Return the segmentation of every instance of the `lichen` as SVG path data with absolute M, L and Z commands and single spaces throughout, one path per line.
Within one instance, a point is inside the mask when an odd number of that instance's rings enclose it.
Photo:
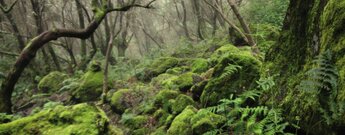
M 62 82 L 69 77 L 65 74 L 57 71 L 54 71 L 43 77 L 40 81 L 38 85 L 38 89 L 43 93 L 50 93 L 58 91 L 62 86 Z
M 15 134 L 19 135 L 30 134 L 54 135 L 69 134 L 82 135 L 86 134 L 93 135 L 103 134 L 107 134 L 109 128 L 108 123 L 109 121 L 104 112 L 94 106 L 89 105 L 85 103 L 72 106 L 58 106 L 52 109 L 42 111 L 31 116 L 26 117 L 4 124 L 0 125 L 0 134 Z

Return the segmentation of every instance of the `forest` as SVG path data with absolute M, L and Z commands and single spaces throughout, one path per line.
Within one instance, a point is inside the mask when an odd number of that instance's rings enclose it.
M 345 0 L 0 0 L 0 135 L 339 135 L 345 132 Z

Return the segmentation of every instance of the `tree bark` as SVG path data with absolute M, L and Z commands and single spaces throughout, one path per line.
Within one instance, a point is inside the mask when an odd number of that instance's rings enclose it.
M 75 0 L 76 5 L 78 14 L 80 28 L 83 29 L 85 28 L 85 23 L 84 19 L 83 10 L 81 3 L 77 0 Z M 86 59 L 87 55 L 86 57 L 87 54 L 86 41 L 82 39 L 80 40 L 81 44 L 81 54 L 82 60 L 80 61 L 84 62 L 87 58 Z
M 46 44 L 51 41 L 63 37 L 86 39 L 91 36 L 98 27 L 108 13 L 115 11 L 127 11 L 134 7 L 151 8 L 151 4 L 156 0 L 154 0 L 145 5 L 133 4 L 126 6 L 118 8 L 111 9 L 107 8 L 107 4 L 99 6 L 96 4 L 93 4 L 93 8 L 96 15 L 92 22 L 84 29 L 59 29 L 49 30 L 44 32 L 31 40 L 21 53 L 19 57 L 16 61 L 11 70 L 9 71 L 7 76 L 1 86 L 0 95 L 0 113 L 3 112 L 8 113 L 12 113 L 11 106 L 12 108 L 11 96 L 12 98 L 12 93 L 17 82 L 21 75 L 24 70 L 35 56 L 38 50 Z M 96 0 L 91 1 L 94 3 L 97 1 Z M 104 4 L 107 0 L 104 0 Z
M 200 2 L 202 1 L 198 0 L 193 0 L 193 2 L 192 2 L 194 6 L 195 14 L 197 18 L 197 33 L 198 37 L 200 40 L 204 40 L 203 33 L 203 26 L 204 28 L 203 22 L 204 24 L 203 19 L 201 13 L 201 9 L 200 5 L 201 7 Z
M 181 2 L 183 9 L 183 20 L 182 21 L 183 27 L 185 34 L 185 35 L 187 38 L 188 39 L 192 41 L 192 38 L 190 36 L 187 23 L 187 12 L 185 4 L 183 0 Z
M 245 33 L 245 35 L 247 38 L 248 42 L 252 47 L 256 47 L 256 44 L 253 37 L 252 38 L 252 34 L 247 24 L 243 18 L 240 14 L 236 4 L 235 4 L 233 0 L 228 0 L 229 5 L 230 5 L 232 10 L 236 16 L 240 23 Z

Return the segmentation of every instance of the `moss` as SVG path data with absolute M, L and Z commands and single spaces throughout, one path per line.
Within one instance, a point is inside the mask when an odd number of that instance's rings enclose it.
M 192 98 L 186 95 L 182 94 L 181 94 L 174 100 L 176 101 L 172 103 L 172 112 L 175 114 L 177 114 L 184 110 L 187 106 L 192 105 L 190 106 L 194 106 L 195 104 Z
M 193 76 L 197 76 L 198 75 L 191 72 L 187 72 L 189 73 L 185 73 L 179 76 L 173 80 L 173 82 L 176 88 L 180 90 L 181 91 L 185 92 L 189 90 L 193 85 Z
M 111 102 L 110 104 L 115 111 L 119 113 L 123 113 L 126 109 L 130 107 L 130 105 L 126 103 L 125 95 L 126 97 L 126 95 L 130 95 L 133 91 L 128 89 L 121 89 L 119 90 L 114 93 L 113 94 L 111 98 Z
M 175 89 L 176 87 L 173 81 L 174 79 L 175 81 L 178 77 L 178 76 L 170 74 L 164 73 L 152 79 L 151 84 L 152 85 L 159 88 L 166 89 Z
M 187 71 L 191 69 L 187 66 L 180 66 L 182 67 L 177 67 L 171 68 L 166 71 L 166 73 L 176 75 L 182 74 L 182 73 Z
M 150 129 L 148 128 L 139 128 L 141 129 L 137 129 L 131 132 L 133 133 L 130 134 L 135 135 L 148 135 L 150 133 Z
M 221 56 L 222 58 L 225 54 L 232 53 L 237 53 L 241 51 L 236 47 L 230 44 L 228 44 L 223 46 L 222 46 L 219 48 L 213 53 L 212 54 L 210 58 L 211 58 L 211 62 L 215 63 L 219 62 L 220 59 L 221 61 Z
M 148 122 L 150 118 L 149 116 L 143 115 L 137 115 L 139 116 L 135 116 L 125 120 L 123 122 L 125 126 L 131 129 L 139 129 L 145 126 Z
M 97 107 L 86 104 L 79 104 L 72 106 L 58 106 L 53 109 L 45 110 L 31 116 L 19 119 L 12 122 L 0 125 L 0 134 L 15 134 L 19 135 L 30 134 L 55 135 L 60 135 L 64 134 L 69 135 L 69 134 L 80 135 L 88 134 L 90 135 L 107 134 L 109 129 L 108 125 L 108 121 L 109 121 L 104 112 L 97 108 Z
M 82 76 L 80 84 L 80 87 L 76 89 L 73 93 L 73 96 L 77 101 L 82 102 L 96 100 L 99 98 L 102 93 L 103 80 L 104 76 L 103 77 L 103 72 L 99 71 L 95 72 L 91 71 L 88 71 Z
M 219 100 L 223 98 L 227 98 L 231 94 L 237 94 L 249 89 L 255 88 L 256 84 L 255 82 L 260 76 L 261 62 L 254 57 L 250 52 L 240 51 L 236 53 L 227 53 L 220 57 L 214 69 L 211 80 L 209 80 L 202 93 L 200 99 L 203 105 L 215 105 Z M 241 67 L 238 71 L 225 77 L 220 77 L 227 72 L 225 69 L 229 64 L 233 65 L 237 65 Z M 218 54 L 218 51 L 214 52 Z
M 153 115 L 153 116 L 157 122 L 157 125 L 161 126 L 166 124 L 166 121 L 169 115 L 169 114 L 166 110 L 162 109 L 158 109 Z
M 154 98 L 154 102 L 155 106 L 159 107 L 163 107 L 166 110 L 168 110 L 169 106 L 170 106 L 168 102 L 169 99 L 175 99 L 179 94 L 179 92 L 174 90 L 161 90 Z
M 50 93 L 58 91 L 63 85 L 62 86 L 62 82 L 69 77 L 65 74 L 60 72 L 55 71 L 50 73 L 41 79 L 38 85 L 38 89 L 43 93 Z
M 9 115 L 4 113 L 0 113 L 0 124 L 7 123 L 12 121 L 16 119 L 18 119 L 18 117 L 13 115 Z
M 145 97 L 142 95 L 146 95 L 148 94 L 146 90 L 138 89 L 139 90 L 125 89 L 121 89 L 113 93 L 110 100 L 110 104 L 113 110 L 121 115 L 126 109 L 136 107 L 134 106 L 139 106 L 140 108 L 140 103 L 142 102 Z
M 193 96 L 193 98 L 195 101 L 199 101 L 200 99 L 200 97 L 204 89 L 208 82 L 208 81 L 205 80 L 205 81 L 200 82 L 192 86 L 191 90 L 189 91 L 192 92 Z
M 196 73 L 200 73 L 204 72 L 208 70 L 209 66 L 208 60 L 200 58 L 196 59 L 195 59 L 191 65 L 192 69 L 192 72 Z
M 226 120 L 227 119 L 223 116 L 212 113 L 205 109 L 202 109 L 198 111 L 196 115 L 193 116 L 191 120 L 193 132 L 193 134 L 202 134 L 212 130 L 215 129 L 223 124 Z
M 193 133 L 192 128 L 191 118 L 195 115 L 197 111 L 194 107 L 190 106 L 189 106 L 185 108 L 180 114 L 176 116 L 167 132 L 168 135 L 191 135 Z
M 162 127 L 157 128 L 155 131 L 150 134 L 151 135 L 166 135 L 167 134 L 166 131 L 166 126 L 162 126 Z
M 166 57 L 164 58 L 160 58 L 154 61 L 153 62 L 152 64 L 145 68 L 143 72 L 139 74 L 135 75 L 141 80 L 146 81 L 150 81 L 151 79 L 152 78 L 157 76 L 162 73 L 167 72 L 165 71 L 175 66 L 179 63 L 179 60 L 176 58 L 170 57 Z

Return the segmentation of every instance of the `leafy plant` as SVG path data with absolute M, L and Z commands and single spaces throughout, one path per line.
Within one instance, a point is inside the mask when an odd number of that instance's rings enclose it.
M 338 78 L 339 76 L 338 71 L 332 62 L 332 54 L 330 50 L 327 50 L 319 55 L 313 62 L 315 67 L 306 72 L 306 79 L 302 81 L 298 87 L 300 91 L 301 90 L 307 92 L 311 95 L 316 95 L 321 106 L 319 109 L 325 121 L 328 125 L 333 124 L 336 120 L 340 119 L 341 115 L 344 111 L 344 106 L 342 103 L 338 103 L 336 100 L 338 93 L 337 88 L 338 90 Z
M 254 90 L 246 91 L 237 97 L 235 98 L 232 94 L 229 99 L 224 99 L 220 100 L 220 104 L 219 105 L 207 108 L 209 111 L 223 115 L 228 118 L 228 121 L 224 124 L 222 128 L 205 133 L 208 135 L 216 134 L 226 132 L 221 129 L 231 129 L 230 132 L 234 132 L 234 134 L 266 134 L 270 135 L 279 134 L 290 134 L 283 131 L 290 124 L 284 121 L 282 114 L 282 110 L 273 108 L 270 108 L 266 106 L 249 106 L 245 104 L 249 100 L 256 100 L 261 94 L 263 90 L 267 90 L 274 86 L 274 82 L 272 82 L 272 78 L 270 79 L 261 79 L 257 82 L 259 83 L 258 89 Z
M 227 78 L 237 72 L 241 69 L 242 69 L 242 67 L 238 65 L 229 64 L 228 66 L 224 68 L 224 71 L 220 77 L 222 79 Z

